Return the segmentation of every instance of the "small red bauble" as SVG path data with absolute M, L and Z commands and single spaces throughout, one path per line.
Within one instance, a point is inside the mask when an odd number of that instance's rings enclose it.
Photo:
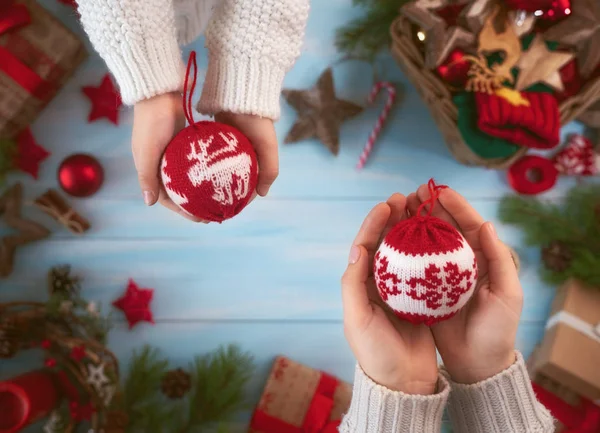
M 521 10 L 535 14 L 535 16 L 548 21 L 555 21 L 563 18 L 571 14 L 571 0 L 504 0 L 510 10 Z
M 444 81 L 452 86 L 462 88 L 465 86 L 469 78 L 469 72 L 472 66 L 471 62 L 465 59 L 465 53 L 461 50 L 455 48 L 450 54 L 446 60 L 437 68 L 437 73 Z
M 392 228 L 380 246 L 375 256 L 374 265 L 374 274 L 377 287 L 381 297 L 400 319 L 429 326 L 453 316 L 467 303 L 474 291 L 478 275 L 476 259 L 473 250 L 459 231 L 450 224 L 430 214 L 443 186 L 436 186 L 432 179 L 429 181 L 430 199 L 422 204 L 416 216 L 402 221 Z M 421 210 L 429 205 L 428 215 L 420 216 Z
M 61 187 L 68 194 L 75 197 L 87 197 L 96 193 L 102 185 L 104 180 L 104 172 L 103 168 L 95 158 L 86 154 L 75 154 L 65 159 L 61 164 L 58 171 L 58 180 Z
M 258 175 L 258 170 L 256 154 L 249 140 L 238 130 L 228 125 L 215 122 L 201 121 L 189 126 L 182 131 L 170 142 L 163 156 L 161 170 L 162 180 L 169 197 L 182 209 L 189 214 L 206 221 L 221 222 L 238 214 L 249 202 L 256 188 Z

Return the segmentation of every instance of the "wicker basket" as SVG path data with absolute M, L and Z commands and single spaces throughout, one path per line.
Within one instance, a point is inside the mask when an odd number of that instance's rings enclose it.
M 506 168 L 526 153 L 528 149 L 522 148 L 509 158 L 485 159 L 474 153 L 464 141 L 457 125 L 458 119 L 458 109 L 453 102 L 451 92 L 445 83 L 432 71 L 426 68 L 423 55 L 414 42 L 412 25 L 406 17 L 400 15 L 393 23 L 391 27 L 392 44 L 391 49 L 393 55 L 403 71 L 415 87 L 425 102 L 441 132 L 450 151 L 459 162 L 466 165 L 472 165 L 498 169 Z M 579 94 L 562 102 L 559 108 L 561 125 L 565 125 L 575 119 L 597 100 L 600 99 L 600 77 L 587 83 Z

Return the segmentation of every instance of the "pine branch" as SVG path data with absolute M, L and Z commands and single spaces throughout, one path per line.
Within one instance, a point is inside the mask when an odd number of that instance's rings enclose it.
M 239 347 L 231 345 L 226 348 L 221 348 L 211 354 L 201 357 L 197 357 L 190 369 L 193 373 L 193 385 L 189 403 L 189 411 L 187 421 L 177 432 L 182 433 L 189 433 L 199 426 L 211 425 L 228 420 L 239 411 L 246 408 L 245 390 L 247 383 L 252 376 L 255 368 L 253 358 L 250 354 L 242 352 Z
M 390 46 L 391 42 L 390 29 L 392 23 L 398 15 L 400 7 L 410 1 L 408 0 L 354 0 L 354 5 L 366 9 L 362 15 L 338 30 L 336 36 L 336 45 L 339 50 L 347 55 L 366 58 L 372 61 L 381 50 Z

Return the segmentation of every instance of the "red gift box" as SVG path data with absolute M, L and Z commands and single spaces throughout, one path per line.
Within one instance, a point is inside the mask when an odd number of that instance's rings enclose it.
M 259 404 L 253 416 L 249 429 L 249 433 L 336 433 L 342 417 L 350 405 L 352 390 L 351 385 L 338 381 L 335 377 L 295 362 L 284 357 L 277 357 L 269 377 Z

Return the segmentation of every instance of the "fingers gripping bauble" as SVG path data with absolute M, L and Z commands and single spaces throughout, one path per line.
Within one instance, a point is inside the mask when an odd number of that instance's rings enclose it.
M 430 215 L 441 188 L 430 181 L 430 193 L 432 200 L 421 205 L 417 215 L 397 223 L 384 239 L 375 256 L 374 265 L 374 276 L 380 296 L 399 318 L 418 324 L 425 324 L 429 326 L 453 316 L 465 305 L 472 295 L 477 282 L 477 265 L 474 252 L 460 232 L 450 224 Z M 421 210 L 429 203 L 429 215 L 420 216 Z
M 215 122 L 204 121 L 188 126 L 175 137 L 168 146 L 162 158 L 161 173 L 163 184 L 168 195 L 182 210 L 198 218 L 208 221 L 220 222 L 236 215 L 248 204 L 256 188 L 258 171 L 256 154 L 249 140 L 240 132 L 231 126 Z
M 192 98 L 196 80 L 196 54 L 192 52 L 189 59 L 184 87 L 183 104 L 184 113 L 189 125 L 175 136 L 166 149 L 163 155 L 160 169 L 163 185 L 170 199 L 186 213 L 206 221 L 221 222 L 236 215 L 249 203 L 257 186 L 258 172 L 258 164 L 255 151 L 247 137 L 234 127 L 221 123 L 206 121 L 194 122 L 192 110 Z M 193 66 L 194 74 L 189 75 Z M 190 77 L 192 81 L 188 87 Z

